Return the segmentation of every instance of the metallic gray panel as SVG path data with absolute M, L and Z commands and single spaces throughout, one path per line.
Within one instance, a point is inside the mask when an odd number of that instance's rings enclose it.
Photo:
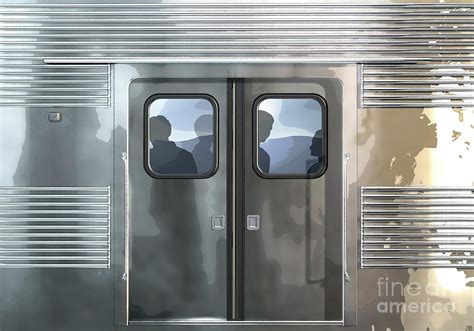
M 472 62 L 454 62 L 450 63 L 432 62 L 428 64 L 419 63 L 415 64 L 400 64 L 362 65 L 361 80 L 362 106 L 366 108 L 376 107 L 381 108 L 424 108 L 455 107 L 460 109 L 466 107 L 474 107 L 474 67 Z
M 472 252 L 474 252 L 474 243 L 471 239 L 474 234 L 474 188 L 470 187 L 361 187 L 361 194 L 362 213 L 361 218 L 361 268 L 402 268 L 443 267 L 470 268 L 474 267 Z
M 11 187 L 0 187 L 0 267 L 59 268 L 110 268 L 110 187 Z

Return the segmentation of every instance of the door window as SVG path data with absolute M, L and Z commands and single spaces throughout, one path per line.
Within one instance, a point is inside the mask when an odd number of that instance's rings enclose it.
M 255 143 L 254 163 L 257 173 L 264 177 L 316 178 L 324 173 L 327 163 L 326 116 L 327 108 L 324 99 L 317 95 L 301 95 L 297 94 L 289 95 L 273 94 L 260 96 L 254 103 L 255 133 Z
M 150 175 L 154 177 L 172 177 L 201 178 L 210 177 L 217 169 L 216 154 L 216 130 L 217 102 L 211 96 L 205 95 L 155 95 L 148 100 L 145 106 L 146 126 L 145 131 L 147 135 L 146 140 L 145 167 Z

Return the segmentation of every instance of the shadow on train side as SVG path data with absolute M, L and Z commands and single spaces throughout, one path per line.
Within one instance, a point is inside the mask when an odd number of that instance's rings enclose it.
M 149 213 L 155 221 L 160 233 L 150 236 L 135 236 L 132 252 L 132 259 L 133 263 L 130 282 L 134 284 L 130 299 L 131 303 L 130 316 L 131 320 L 162 319 L 201 317 L 213 317 L 216 308 L 221 309 L 223 307 L 216 307 L 212 299 L 220 293 L 225 294 L 225 284 L 209 284 L 206 276 L 202 251 L 202 235 L 200 225 L 197 219 L 197 205 L 205 202 L 196 197 L 194 183 L 187 181 L 165 181 L 154 181 L 151 187 L 150 196 Z M 217 243 L 216 248 L 225 251 L 225 240 L 221 240 Z M 181 197 L 180 201 L 172 201 L 165 196 L 176 196 L 178 193 Z M 221 272 L 225 272 L 225 261 L 217 261 L 216 264 L 224 267 Z M 216 281 L 223 278 L 216 276 Z M 182 209 L 183 204 L 188 207 Z
M 112 270 L 86 269 L 3 269 L 0 278 L 1 289 L 0 310 L 0 328 L 7 330 L 89 330 L 113 330 L 113 301 Z M 96 136 L 101 126 L 110 127 L 111 123 L 99 121 L 98 112 L 107 110 L 63 110 L 61 123 L 48 123 L 48 112 L 43 110 L 26 110 L 26 134 L 17 168 L 14 177 L 14 186 L 108 186 L 113 180 L 111 170 L 108 174 L 104 169 L 113 169 L 112 155 L 114 134 L 125 136 L 125 130 L 121 128 L 115 133 L 109 129 L 110 141 L 104 141 Z

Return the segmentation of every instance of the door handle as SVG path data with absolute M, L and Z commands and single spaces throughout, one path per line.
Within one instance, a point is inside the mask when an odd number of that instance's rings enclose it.
M 260 229 L 260 215 L 247 215 L 247 230 L 252 231 L 256 231 Z

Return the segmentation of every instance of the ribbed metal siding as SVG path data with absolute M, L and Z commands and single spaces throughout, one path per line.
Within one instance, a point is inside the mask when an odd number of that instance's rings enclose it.
M 363 107 L 399 108 L 450 107 L 474 107 L 474 63 L 469 62 L 447 63 L 433 63 L 428 64 L 370 65 L 363 65 L 362 78 L 361 82 Z
M 273 59 L 281 61 L 312 61 L 323 58 L 331 61 L 356 62 L 414 59 L 421 60 L 439 58 L 472 59 L 474 47 L 473 29 L 474 21 L 473 4 L 459 5 L 371 5 L 291 3 L 273 3 L 259 4 L 254 1 L 231 3 L 185 3 L 177 2 L 165 4 L 55 4 L 16 5 L 0 7 L 3 22 L 0 32 L 3 37 L 4 48 L 30 56 L 31 52 L 44 57 L 59 57 L 69 60 L 84 58 L 90 61 L 128 61 L 141 58 L 153 58 L 165 61 L 181 60 L 213 62 L 220 59 L 240 61 Z
M 451 188 L 421 187 L 361 187 L 361 268 L 398 268 L 443 267 L 470 268 L 474 267 L 474 187 L 455 187 Z
M 26 53 L 22 51 L 9 49 L 3 44 L 0 49 L 3 55 L 0 61 L 0 106 L 45 107 L 110 107 L 109 65 L 86 65 L 48 66 L 43 63 L 42 56 L 32 49 L 29 53 L 31 57 L 26 57 Z
M 474 4 L 321 4 L 305 2 L 271 3 L 258 3 L 254 1 L 199 3 L 175 1 L 169 3 L 149 4 L 122 3 L 112 4 L 0 4 L 0 104 L 30 106 L 108 106 L 110 102 L 109 67 L 95 66 L 86 70 L 79 67 L 56 67 L 51 69 L 42 65 L 44 59 L 47 63 L 191 63 L 319 63 L 330 62 L 353 63 L 406 63 L 438 61 L 449 67 L 452 61 L 472 61 L 474 57 Z M 409 90 L 395 93 L 387 83 L 379 81 L 365 88 L 362 101 L 363 107 L 420 107 L 434 104 L 451 106 L 458 101 L 448 101 L 428 91 L 416 94 L 423 86 L 411 81 L 410 77 L 398 75 L 393 68 L 384 73 L 386 79 L 401 80 L 393 85 Z M 363 73 L 365 81 L 370 81 L 381 67 L 370 67 Z M 425 81 L 436 80 L 425 67 Z M 463 100 L 467 106 L 470 102 L 467 96 Z M 404 85 L 405 78 L 411 82 Z M 414 96 L 413 101 L 405 96 Z
M 110 268 L 110 187 L 0 187 L 0 267 L 59 268 Z

